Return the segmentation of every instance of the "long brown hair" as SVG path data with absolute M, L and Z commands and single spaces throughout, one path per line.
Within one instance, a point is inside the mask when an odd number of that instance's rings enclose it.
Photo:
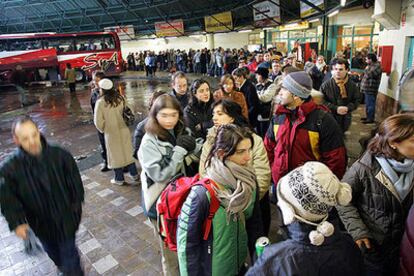
M 124 101 L 123 97 L 120 94 L 116 89 L 112 88 L 108 90 L 102 89 L 101 88 L 105 102 L 111 106 L 112 107 L 117 107 L 120 103 Z
M 174 128 L 174 132 L 176 136 L 180 134 L 184 131 L 185 127 L 183 121 L 183 112 L 181 108 L 180 104 L 176 98 L 167 94 L 165 94 L 158 97 L 154 102 L 150 110 L 148 117 L 148 121 L 145 126 L 146 132 L 158 137 L 159 140 L 168 141 L 169 134 L 167 130 L 162 127 L 158 122 L 156 117 L 160 110 L 166 108 L 170 108 L 179 111 L 179 120 Z
M 228 125 L 223 125 L 218 128 L 214 144 L 206 160 L 205 166 L 206 168 L 210 165 L 212 157 L 216 155 L 220 149 L 224 151 L 223 160 L 223 164 L 227 158 L 235 153 L 238 145 L 242 140 L 246 139 L 250 139 L 253 148 L 254 143 L 253 134 L 249 128 L 245 127 L 241 127 L 234 124 L 226 124 Z
M 391 116 L 387 118 L 382 122 L 378 128 L 376 135 L 372 138 L 368 145 L 368 149 L 372 154 L 385 157 L 391 159 L 400 160 L 404 158 L 398 151 L 397 149 L 393 149 L 390 144 L 393 143 L 399 143 L 407 139 L 408 139 L 414 135 L 414 114 L 405 113 L 407 114 L 398 114 Z
M 236 85 L 235 80 L 232 75 L 228 74 L 226 74 L 222 76 L 220 80 L 220 86 L 223 92 L 227 93 L 224 88 L 225 83 L 226 85 L 227 80 L 231 80 L 233 83 L 233 91 L 237 90 L 236 89 Z

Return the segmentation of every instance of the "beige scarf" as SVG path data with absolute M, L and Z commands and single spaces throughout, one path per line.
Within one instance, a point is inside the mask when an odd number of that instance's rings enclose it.
M 227 216 L 227 222 L 229 222 L 231 215 L 240 214 L 247 209 L 251 202 L 252 194 L 256 188 L 257 182 L 254 170 L 251 166 L 240 166 L 233 162 L 228 160 L 224 163 L 219 159 L 215 157 L 212 157 L 211 161 L 206 170 L 206 176 L 225 188 L 221 189 L 214 187 L 221 204 L 225 207 Z
M 341 98 L 346 98 L 348 97 L 347 93 L 346 88 L 345 86 L 348 81 L 348 75 L 343 79 L 341 79 L 339 80 L 335 78 L 334 79 L 340 90 L 340 92 Z

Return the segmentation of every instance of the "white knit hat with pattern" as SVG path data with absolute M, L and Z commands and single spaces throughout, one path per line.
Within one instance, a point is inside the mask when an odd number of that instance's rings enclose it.
M 313 161 L 308 162 L 292 171 L 281 179 L 277 186 L 278 205 L 282 213 L 283 219 L 285 225 L 291 224 L 295 221 L 300 221 L 317 227 L 316 231 L 312 231 L 309 235 L 312 244 L 317 245 L 321 245 L 326 237 L 332 235 L 334 231 L 333 225 L 327 221 L 329 211 L 336 205 L 346 205 L 352 200 L 352 191 L 349 184 L 341 182 L 331 171 L 327 166 L 322 163 Z

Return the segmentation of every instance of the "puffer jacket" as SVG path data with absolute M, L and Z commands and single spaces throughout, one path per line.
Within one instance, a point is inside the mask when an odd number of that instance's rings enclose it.
M 249 116 L 248 115 L 248 108 L 245 97 L 244 97 L 243 93 L 236 91 L 234 91 L 229 94 L 224 93 L 222 89 L 219 89 L 215 91 L 213 95 L 215 101 L 218 101 L 222 99 L 229 99 L 240 105 L 240 106 L 242 109 L 242 114 L 248 121 Z
M 414 205 L 410 210 L 409 214 L 407 218 L 405 232 L 401 243 L 400 258 L 400 263 L 399 276 L 410 276 L 414 275 L 414 241 Z
M 253 133 L 254 142 L 252 152 L 252 157 L 250 163 L 256 173 L 259 190 L 259 197 L 261 200 L 270 187 L 271 175 L 270 167 L 263 141 L 261 137 Z M 200 177 L 204 177 L 206 173 L 205 167 L 205 163 L 208 156 L 212 147 L 213 147 L 217 131 L 217 127 L 213 127 L 209 129 L 208 134 L 202 148 L 200 159 L 199 170 Z
M 366 238 L 370 239 L 373 249 L 364 254 L 364 260 L 367 267 L 371 269 L 378 269 L 384 271 L 384 275 L 394 275 L 398 268 L 400 243 L 403 235 L 405 222 L 410 208 L 413 202 L 413 191 L 402 201 L 399 197 L 393 185 L 373 155 L 367 151 L 360 159 L 356 161 L 345 175 L 343 181 L 350 184 L 352 188 L 352 202 L 347 206 L 337 207 L 339 215 L 346 229 L 355 240 Z
M 300 166 L 309 161 L 318 161 L 323 163 L 328 166 L 337 177 L 341 178 L 345 172 L 347 160 L 345 147 L 342 133 L 340 128 L 332 115 L 320 109 L 312 100 L 304 103 L 293 111 L 279 105 L 272 120 L 264 141 L 265 146 L 271 166 L 273 182 L 276 185 L 281 177 L 282 177 L 292 170 Z
M 332 236 L 326 238 L 323 244 L 319 246 L 312 245 L 309 240 L 309 232 L 316 228 L 300 222 L 295 222 L 287 226 L 289 234 L 289 239 L 271 245 L 265 248 L 263 253 L 246 275 L 249 276 L 291 276 L 295 275 L 318 276 L 327 276 L 331 275 L 340 276 L 356 276 L 363 275 L 363 261 L 359 249 L 348 234 L 340 232 L 339 222 L 336 220 L 330 222 L 335 226 L 335 230 Z
M 361 81 L 361 90 L 363 93 L 372 94 L 376 94 L 378 93 L 378 89 L 380 85 L 382 72 L 381 64 L 379 62 L 375 62 L 370 65 L 369 65 L 365 68 L 363 77 Z
M 184 148 L 175 145 L 175 138 L 170 141 L 162 141 L 155 136 L 149 133 L 146 133 L 143 138 L 138 153 L 138 158 L 142 168 L 141 176 L 142 198 L 143 198 L 142 203 L 144 212 L 149 218 L 157 219 L 156 206 L 156 202 L 166 186 L 172 178 L 179 174 L 186 175 L 185 165 L 189 165 L 197 159 L 202 147 L 202 141 L 197 139 L 196 148 L 192 153 L 187 152 Z M 188 129 L 187 133 L 191 133 Z
M 254 251 L 255 241 L 263 234 L 260 210 L 256 190 L 252 195 L 250 206 L 244 211 L 244 216 L 231 216 L 228 222 L 224 206 L 220 206 L 213 218 L 210 232 L 207 240 L 203 240 L 204 231 L 202 225 L 206 220 L 209 212 L 210 202 L 210 195 L 206 188 L 202 186 L 194 186 L 183 205 L 179 218 L 177 230 L 177 252 L 179 263 L 181 276 L 194 275 L 237 275 L 240 271 L 248 255 L 248 249 L 252 255 Z
M 13 154 L 0 165 L 0 203 L 1 211 L 8 223 L 11 232 L 20 224 L 28 223 L 36 235 L 42 240 L 52 242 L 64 241 L 74 238 L 80 222 L 82 213 L 82 204 L 84 200 L 84 190 L 79 170 L 71 154 L 67 151 L 57 146 L 48 144 L 42 136 L 42 153 L 40 157 L 35 157 L 25 152 L 22 148 L 18 148 Z

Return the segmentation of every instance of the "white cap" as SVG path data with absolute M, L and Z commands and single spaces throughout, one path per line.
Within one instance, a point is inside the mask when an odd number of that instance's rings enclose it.
M 112 89 L 114 87 L 113 82 L 109 79 L 105 78 L 101 80 L 98 83 L 98 84 L 101 89 L 108 90 Z
M 311 92 L 311 97 L 324 97 L 324 95 L 321 91 L 314 89 L 312 89 Z

